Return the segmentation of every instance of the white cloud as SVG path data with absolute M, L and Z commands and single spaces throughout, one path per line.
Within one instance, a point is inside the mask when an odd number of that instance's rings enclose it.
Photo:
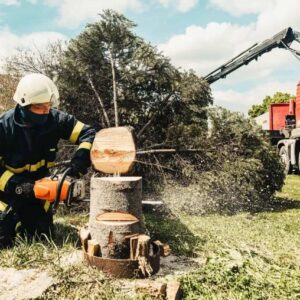
M 212 92 L 214 99 L 214 105 L 221 106 L 234 111 L 238 111 L 242 112 L 247 113 L 250 107 L 254 104 L 260 104 L 267 95 L 272 96 L 279 91 L 289 93 L 295 95 L 297 82 L 293 81 L 280 82 L 278 81 L 270 81 L 268 82 L 264 82 L 249 90 L 244 92 L 239 92 L 235 90 L 231 89 L 225 90 L 213 90 Z
M 195 0 L 180 0 L 178 4 L 178 10 L 182 12 L 186 12 L 193 8 L 197 3 L 199 1 Z
M 0 57 L 3 58 L 11 55 L 15 53 L 18 48 L 27 49 L 42 49 L 47 46 L 49 42 L 54 42 L 58 40 L 66 40 L 66 37 L 60 33 L 54 32 L 35 32 L 27 35 L 19 36 L 13 33 L 8 29 L 2 29 L 0 32 Z
M 47 4 L 58 8 L 59 14 L 58 21 L 57 19 L 59 25 L 70 28 L 75 28 L 84 21 L 96 19 L 98 15 L 102 10 L 107 9 L 112 9 L 118 11 L 123 12 L 127 10 L 133 10 L 137 11 L 141 9 L 142 5 L 140 0 L 116 0 L 112 1 L 104 0 L 88 0 L 84 1 L 80 0 L 44 0 Z
M 274 0 L 274 2 L 271 9 L 267 9 L 260 13 L 257 18 L 257 30 L 260 36 L 265 35 L 265 36 L 271 33 L 277 32 L 287 27 L 291 27 L 295 30 L 300 31 L 299 5 L 299 0 Z
M 255 0 L 251 1 L 229 0 L 210 0 L 211 4 L 234 15 L 253 13 L 257 15 L 256 20 L 251 23 L 243 25 L 228 23 L 209 23 L 205 27 L 192 25 L 186 28 L 184 33 L 172 37 L 166 42 L 158 46 L 164 53 L 171 58 L 172 63 L 185 69 L 193 68 L 200 75 L 205 75 L 255 43 L 263 41 L 270 38 L 275 34 L 287 27 L 300 31 L 299 0 Z M 294 89 L 299 78 L 297 72 L 290 72 L 299 63 L 288 51 L 281 49 L 274 49 L 255 60 L 228 75 L 226 79 L 222 79 L 212 86 L 213 93 L 217 104 L 223 104 L 228 108 L 246 111 L 253 103 L 258 102 L 268 93 L 276 92 L 280 89 L 289 92 Z M 255 88 L 248 92 L 237 92 L 242 83 L 244 87 L 250 85 Z M 274 78 L 280 75 L 286 74 L 286 82 L 278 83 Z M 299 49 L 299 44 L 293 42 L 292 47 Z
M 198 2 L 198 0 L 178 0 L 174 1 L 170 0 L 158 0 L 160 4 L 164 6 L 165 7 L 173 7 L 177 10 L 184 13 L 192 9 Z
M 254 0 L 250 1 L 232 0 L 209 0 L 211 5 L 212 6 L 220 9 L 229 13 L 234 16 L 240 16 L 246 14 L 253 14 L 257 15 L 257 21 L 256 26 L 257 36 L 263 38 L 267 36 L 267 34 L 273 34 L 282 29 L 286 27 L 292 27 L 296 30 L 300 28 L 299 7 L 299 0 Z
M 191 26 L 187 28 L 184 34 L 174 36 L 164 44 L 159 45 L 159 49 L 163 51 L 167 56 L 171 57 L 173 63 L 177 66 L 185 68 L 192 68 L 196 70 L 199 75 L 203 75 L 217 67 L 244 49 L 252 44 L 249 40 L 253 35 L 254 25 L 244 26 L 240 26 L 227 23 L 210 23 L 205 27 L 195 26 Z
M 0 6 L 1 4 L 9 6 L 14 5 L 18 5 L 20 4 L 19 1 L 15 0 L 0 0 Z
M 272 8 L 272 7 L 276 1 L 277 0 L 253 0 L 249 1 L 233 0 L 210 0 L 211 5 L 214 7 L 218 8 L 231 14 L 235 16 L 239 16 L 245 14 L 257 14 L 265 11 Z M 285 3 L 288 3 L 288 0 L 285 0 Z

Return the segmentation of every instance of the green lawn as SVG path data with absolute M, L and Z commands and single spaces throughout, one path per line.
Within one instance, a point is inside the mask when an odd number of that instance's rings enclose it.
M 232 215 L 224 215 L 216 214 L 196 217 L 186 216 L 179 219 L 169 219 L 156 214 L 146 214 L 146 223 L 152 237 L 170 244 L 175 255 L 183 255 L 193 257 L 201 262 L 199 268 L 180 278 L 185 299 L 300 299 L 300 176 L 288 176 L 283 191 L 278 194 L 274 202 L 261 211 L 253 213 L 245 212 Z M 80 226 L 87 221 L 87 213 L 62 216 L 56 218 L 56 226 L 60 234 L 55 237 L 54 241 L 29 243 L 22 241 L 13 249 L 0 251 L 0 265 L 16 267 L 20 269 L 32 267 L 49 270 L 54 276 L 58 278 L 58 282 L 45 293 L 41 299 L 125 299 L 126 297 L 105 278 L 101 273 L 82 264 L 77 266 L 61 266 L 62 257 L 78 247 L 77 231 L 73 226 Z
M 300 176 L 298 175 L 290 175 L 288 176 L 287 176 L 284 187 L 283 186 L 282 192 L 278 193 L 279 198 L 280 197 L 287 198 L 294 200 L 300 201 Z
M 276 200 L 263 211 L 254 213 L 241 213 L 234 215 L 213 215 L 194 217 L 183 217 L 177 227 L 181 227 L 181 232 L 186 232 L 186 236 L 181 233 L 179 245 L 193 245 L 194 251 L 205 263 L 196 271 L 181 278 L 183 286 L 185 299 L 300 299 L 300 176 L 288 176 L 282 192 L 278 193 Z M 177 244 L 172 235 L 169 239 L 171 244 Z M 190 253 L 191 249 L 187 248 L 186 254 Z M 189 242 L 194 239 L 195 244 Z M 161 229 L 161 224 L 156 227 Z

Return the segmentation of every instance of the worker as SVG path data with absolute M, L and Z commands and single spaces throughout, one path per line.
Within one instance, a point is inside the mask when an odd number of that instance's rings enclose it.
M 90 163 L 90 151 L 95 134 L 95 129 L 79 121 L 73 116 L 55 108 L 59 103 L 59 92 L 53 81 L 45 75 L 35 73 L 24 76 L 18 84 L 13 99 L 17 103 L 16 107 L 3 114 L 0 118 L 0 249 L 13 245 L 16 234 L 19 231 L 27 236 L 32 237 L 36 234 L 51 234 L 53 227 L 53 214 L 51 208 L 51 203 L 34 198 L 34 181 L 50 175 L 49 168 L 53 167 L 60 139 L 68 140 L 74 144 L 79 145 L 69 165 L 71 169 L 70 175 L 77 177 L 86 173 Z

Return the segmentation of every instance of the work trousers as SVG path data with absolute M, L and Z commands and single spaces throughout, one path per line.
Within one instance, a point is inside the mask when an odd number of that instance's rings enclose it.
M 0 200 L 0 249 L 12 246 L 17 233 L 24 237 L 28 237 L 30 239 L 36 235 L 40 235 L 44 234 L 48 236 L 51 234 L 53 227 L 53 217 L 52 210 L 49 203 L 35 199 L 13 199 L 7 200 Z

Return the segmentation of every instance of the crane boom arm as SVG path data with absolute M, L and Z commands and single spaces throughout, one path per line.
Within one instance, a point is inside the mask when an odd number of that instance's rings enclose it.
M 211 72 L 204 77 L 208 82 L 210 84 L 220 79 L 220 78 L 224 78 L 229 74 L 244 65 L 246 65 L 253 60 L 257 60 L 259 56 L 260 56 L 276 48 L 282 48 L 287 49 L 292 51 L 295 55 L 300 56 L 300 53 L 294 50 L 289 47 L 291 43 L 295 40 L 300 42 L 300 32 L 295 31 L 289 27 L 278 33 L 272 37 L 258 44 L 257 43 L 247 49 L 216 69 Z

